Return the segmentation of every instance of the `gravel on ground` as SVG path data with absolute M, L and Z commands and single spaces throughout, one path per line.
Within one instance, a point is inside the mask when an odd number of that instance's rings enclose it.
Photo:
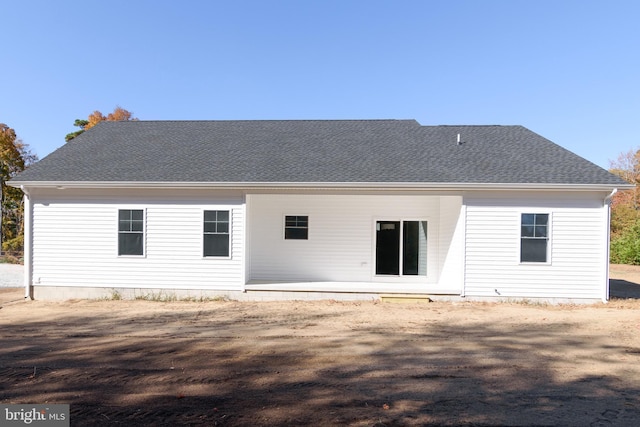
M 4 263 L 0 263 L 0 287 L 22 287 L 24 284 L 23 280 L 24 274 L 24 266 L 19 264 Z

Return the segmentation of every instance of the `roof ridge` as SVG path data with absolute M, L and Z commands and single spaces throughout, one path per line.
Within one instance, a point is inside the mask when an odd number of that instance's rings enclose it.
M 394 121 L 417 122 L 415 119 L 194 119 L 187 119 L 183 120 L 179 119 L 166 119 L 168 120 L 160 119 L 138 119 L 134 120 L 117 120 L 103 121 L 99 123 L 129 122 L 133 123 L 146 122 L 156 122 L 167 123 L 171 122 L 186 123 L 218 122 L 364 122 L 387 121 Z
M 442 124 L 438 125 L 424 125 L 422 126 L 429 127 L 522 127 L 522 125 L 511 125 L 491 124 L 481 124 L 471 125 L 467 124 L 455 125 L 449 124 L 445 125 Z

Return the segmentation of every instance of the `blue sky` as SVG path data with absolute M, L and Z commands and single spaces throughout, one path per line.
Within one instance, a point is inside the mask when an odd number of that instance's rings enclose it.
M 417 119 L 422 125 L 455 124 L 521 124 L 605 168 L 619 153 L 640 147 L 640 133 L 637 129 L 640 107 L 640 2 L 633 0 L 479 0 L 401 1 L 312 0 L 208 1 L 117 0 L 106 2 L 81 1 L 19 0 L 2 4 L 2 49 L 0 121 L 10 126 L 41 158 L 65 143 L 64 135 L 75 130 L 72 123 L 98 109 L 107 115 L 118 104 L 142 120 L 276 119 Z

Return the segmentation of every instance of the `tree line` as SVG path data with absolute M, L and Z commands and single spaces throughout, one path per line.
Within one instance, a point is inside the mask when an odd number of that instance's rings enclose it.
M 65 135 L 65 141 L 68 142 L 94 126 L 100 122 L 105 121 L 116 121 L 137 120 L 132 113 L 118 106 L 116 106 L 113 112 L 106 116 L 97 110 L 90 114 L 87 119 L 76 119 L 73 125 L 81 129 Z
M 1 189 L 0 202 L 0 218 L 2 219 L 0 229 L 0 245 L 3 251 L 23 251 L 23 232 L 24 228 L 23 219 L 23 193 L 20 189 L 8 186 L 7 181 L 37 160 L 37 156 L 31 152 L 29 146 L 17 137 L 15 130 L 0 122 L 0 185 Z
M 614 263 L 640 265 L 640 193 L 637 187 L 640 183 L 640 150 L 630 150 L 619 155 L 618 159 L 611 163 L 610 171 L 630 183 L 637 186 L 632 189 L 618 192 L 611 198 L 611 228 L 610 261 Z
M 0 198 L 0 248 L 5 252 L 22 252 L 24 248 L 24 208 L 23 199 L 24 193 L 19 189 L 7 185 L 8 181 L 20 172 L 38 160 L 37 155 L 31 151 L 30 147 L 18 137 L 14 129 L 0 122 L 0 187 L 1 191 Z M 98 111 L 91 113 L 86 120 L 82 119 L 76 119 L 74 124 L 79 130 L 66 135 L 65 141 L 69 142 L 101 121 L 136 120 L 131 112 L 117 106 L 112 113 L 105 115 Z

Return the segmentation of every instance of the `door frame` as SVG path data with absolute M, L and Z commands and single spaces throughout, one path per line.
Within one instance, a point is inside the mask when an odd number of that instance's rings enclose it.
M 407 217 L 385 216 L 383 217 L 377 217 L 373 218 L 372 233 L 372 276 L 378 281 L 397 281 L 399 280 L 407 282 L 426 282 L 430 275 L 429 258 L 432 255 L 429 250 L 431 243 L 431 235 L 433 234 L 429 226 L 430 220 L 425 217 L 415 218 L 417 217 Z M 427 267 L 426 275 L 404 275 L 402 271 L 403 269 L 403 241 L 404 223 L 409 221 L 426 222 L 427 238 L 426 244 L 427 248 L 426 258 L 425 260 Z M 399 269 L 399 274 L 377 274 L 377 227 L 379 222 L 400 222 L 399 243 L 398 255 Z

